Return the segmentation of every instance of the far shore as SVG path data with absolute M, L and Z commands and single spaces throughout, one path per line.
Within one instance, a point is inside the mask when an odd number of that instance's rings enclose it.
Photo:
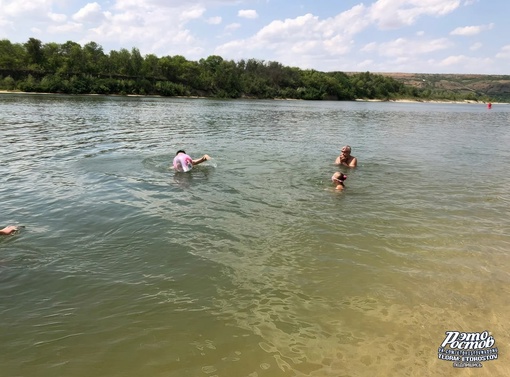
M 451 100 L 428 100 L 404 99 L 388 100 L 372 99 L 357 99 L 354 101 L 361 102 L 384 102 L 407 103 L 437 103 L 442 104 L 440 103 L 451 104 L 470 104 L 487 105 L 489 102 L 480 101 L 468 100 L 457 101 Z M 493 106 L 494 105 L 506 105 L 510 103 L 502 102 L 490 102 Z
M 406 103 L 434 103 L 457 104 L 481 104 L 486 105 L 488 102 L 470 100 L 455 101 L 451 100 L 433 100 L 411 99 L 392 99 L 388 100 L 376 99 L 355 99 L 356 102 L 383 102 Z M 172 96 L 170 97 L 158 95 L 137 95 L 129 94 L 125 95 L 121 94 L 81 94 L 79 95 L 94 96 L 115 96 L 138 97 L 148 97 L 171 98 L 187 98 L 191 99 L 208 98 L 214 98 L 212 97 L 186 96 Z M 28 92 L 18 91 L 0 90 L 0 94 L 15 94 L 50 95 L 73 95 L 71 94 L 40 92 Z M 494 105 L 507 105 L 510 103 L 500 102 L 490 102 Z M 283 98 L 275 98 L 275 100 L 297 100 L 299 99 Z M 251 99 L 246 97 L 241 98 L 242 99 Z

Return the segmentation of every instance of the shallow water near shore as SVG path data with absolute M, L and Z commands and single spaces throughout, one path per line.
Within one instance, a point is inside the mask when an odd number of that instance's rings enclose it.
M 197 99 L 0 94 L 0 119 L 2 223 L 25 225 L 17 235 L 0 237 L 0 360 L 4 376 L 180 376 L 509 376 L 510 249 L 509 106 L 450 104 L 277 101 L 228 101 Z M 479 332 L 490 331 L 500 358 L 484 362 L 482 368 L 454 368 L 451 361 L 438 360 L 438 351 L 447 331 Z M 345 190 L 337 194 L 331 185 L 335 158 L 346 143 L 360 162 L 356 170 L 341 169 L 348 177 Z M 177 149 L 183 149 L 195 159 L 207 153 L 214 158 L 184 174 L 168 169 Z

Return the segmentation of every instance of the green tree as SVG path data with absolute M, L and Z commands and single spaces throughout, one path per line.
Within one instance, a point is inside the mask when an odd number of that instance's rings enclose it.
M 84 61 L 85 69 L 85 73 L 96 74 L 100 73 L 104 71 L 105 61 L 105 55 L 101 46 L 94 42 L 90 42 L 85 44 L 83 48 L 83 55 L 85 62 Z
M 25 79 L 20 82 L 19 82 L 18 86 L 21 91 L 28 92 L 38 92 L 39 88 L 37 80 L 30 74 L 25 78 Z
M 110 73 L 117 75 L 129 76 L 131 72 L 131 66 L 130 68 L 131 60 L 131 53 L 126 49 L 124 48 L 119 51 L 111 51 L 109 56 L 110 62 Z
M 161 78 L 162 75 L 161 70 L 159 64 L 159 59 L 156 55 L 152 54 L 148 54 L 150 55 L 146 55 L 142 65 L 141 72 L 142 76 L 149 78 Z
M 75 42 L 68 41 L 60 46 L 60 52 L 62 59 L 62 63 L 60 66 L 58 71 L 69 76 L 73 74 L 85 71 L 85 61 L 81 45 Z
M 0 88 L 4 90 L 12 90 L 16 89 L 16 83 L 14 79 L 10 76 L 8 76 L 0 80 Z
M 27 52 L 26 56 L 27 62 L 29 68 L 37 70 L 42 68 L 44 64 L 44 56 L 42 46 L 42 42 L 39 40 L 34 38 L 30 38 L 24 45 Z
M 350 100 L 357 98 L 371 98 L 388 99 L 400 97 L 409 97 L 437 99 L 448 99 L 493 100 L 485 94 L 465 91 L 474 84 L 474 79 L 456 79 L 460 89 L 454 90 L 442 90 L 436 85 L 444 78 L 440 75 L 426 75 L 427 85 L 424 89 L 406 85 L 392 78 L 367 72 L 347 75 L 341 72 L 326 73 L 313 70 L 304 70 L 294 67 L 286 67 L 279 63 L 254 59 L 242 60 L 238 62 L 224 60 L 221 56 L 213 55 L 198 61 L 190 61 L 179 55 L 159 58 L 152 54 L 143 57 L 135 46 L 130 51 L 123 49 L 105 54 L 101 46 L 94 42 L 88 43 L 82 47 L 77 43 L 70 41 L 63 44 L 52 43 L 44 44 L 31 37 L 25 44 L 14 44 L 7 40 L 0 40 L 0 87 L 5 88 L 16 88 L 27 91 L 42 91 L 69 93 L 104 93 L 145 94 L 156 93 L 166 95 L 199 95 L 236 98 L 246 95 L 261 98 L 297 98 L 314 100 L 329 99 Z
M 131 51 L 129 69 L 128 74 L 131 76 L 139 77 L 141 75 L 143 66 L 144 60 L 140 53 L 139 49 L 133 47 Z
M 9 40 L 3 39 L 0 42 L 0 68 L 10 70 L 20 70 L 24 68 L 24 63 L 23 63 L 26 59 L 26 54 L 25 49 L 22 45 L 18 44 L 12 44 Z
M 62 67 L 64 63 L 64 59 L 62 53 L 62 49 L 60 45 L 54 42 L 43 45 L 42 50 L 44 57 L 44 70 L 49 73 L 54 73 L 58 71 Z

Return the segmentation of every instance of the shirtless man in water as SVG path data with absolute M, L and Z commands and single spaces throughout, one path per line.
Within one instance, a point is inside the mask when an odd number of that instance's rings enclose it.
M 351 147 L 347 145 L 341 149 L 341 154 L 336 158 L 335 163 L 337 165 L 341 165 L 349 167 L 353 167 L 352 168 L 357 166 L 357 161 L 356 157 L 352 156 L 351 153 Z

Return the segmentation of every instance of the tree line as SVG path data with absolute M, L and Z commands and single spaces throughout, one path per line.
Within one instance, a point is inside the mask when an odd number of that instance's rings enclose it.
M 114 50 L 107 53 L 94 41 L 82 46 L 72 40 L 62 44 L 54 43 L 42 43 L 39 39 L 31 38 L 25 43 L 12 43 L 6 39 L 0 40 L 0 90 L 77 94 L 119 94 L 177 96 L 198 96 L 222 98 L 249 98 L 270 99 L 279 98 L 313 100 L 339 100 L 372 99 L 387 100 L 403 98 L 430 99 L 434 94 L 402 83 L 392 78 L 367 72 L 351 74 L 340 72 L 322 72 L 311 69 L 302 69 L 284 66 L 277 62 L 253 59 L 234 61 L 215 55 L 196 61 L 190 61 L 180 55 L 159 57 L 153 54 L 142 56 L 138 48 Z

